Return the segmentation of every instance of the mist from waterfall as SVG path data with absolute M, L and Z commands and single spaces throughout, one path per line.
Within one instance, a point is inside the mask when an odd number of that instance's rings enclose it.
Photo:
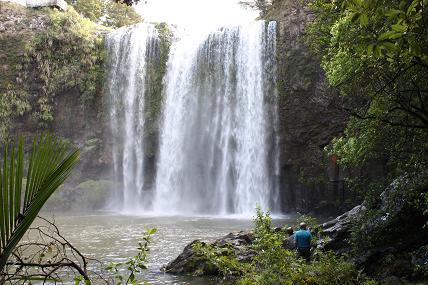
M 112 153 L 115 177 L 122 191 L 118 191 L 115 205 L 118 210 L 131 212 L 141 207 L 143 191 L 145 187 L 144 162 L 144 139 L 145 115 L 145 97 L 146 91 L 151 83 L 148 79 L 146 67 L 149 61 L 157 60 L 159 56 L 159 40 L 157 31 L 152 24 L 139 24 L 134 26 L 119 29 L 109 34 L 106 39 L 110 62 L 110 72 L 108 80 L 110 126 L 113 143 Z
M 278 185 L 279 169 L 278 158 L 276 70 L 276 24 L 259 21 L 247 25 L 222 28 L 212 33 L 187 35 L 176 35 L 179 39 L 172 44 L 164 80 L 162 115 L 159 127 L 159 144 L 157 154 L 155 181 L 153 185 L 147 182 L 145 167 L 144 139 L 145 135 L 145 95 L 151 83 L 147 76 L 146 64 L 159 56 L 159 38 L 153 25 L 142 24 L 112 32 L 107 38 L 110 60 L 109 93 L 110 126 L 112 131 L 114 172 L 121 188 L 114 200 L 120 205 L 119 210 L 131 212 L 153 212 L 159 214 L 207 214 L 211 215 L 232 214 L 252 215 L 256 206 L 280 212 Z

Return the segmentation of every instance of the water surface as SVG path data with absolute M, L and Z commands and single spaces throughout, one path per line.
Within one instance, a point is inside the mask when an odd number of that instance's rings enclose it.
M 253 228 L 252 219 L 215 217 L 157 216 L 131 216 L 106 213 L 59 214 L 45 213 L 42 216 L 54 219 L 62 234 L 67 239 L 86 256 L 93 257 L 106 263 L 125 261 L 130 257 L 137 254 L 136 248 L 138 241 L 144 234 L 147 228 L 157 227 L 158 231 L 153 240 L 147 271 L 144 275 L 144 279 L 152 284 L 190 284 L 194 285 L 211 284 L 219 284 L 218 280 L 213 279 L 176 276 L 161 272 L 161 267 L 166 264 L 180 254 L 185 246 L 190 242 L 196 239 L 212 241 L 231 232 Z M 276 225 L 294 222 L 294 217 L 282 217 L 273 221 Z

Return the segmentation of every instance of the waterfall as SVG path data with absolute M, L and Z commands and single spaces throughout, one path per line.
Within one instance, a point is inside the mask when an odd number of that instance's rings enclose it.
M 277 125 L 278 121 L 276 81 L 276 23 L 259 21 L 244 26 L 228 27 L 203 35 L 182 36 L 172 44 L 163 82 L 162 114 L 159 126 L 159 142 L 155 167 L 153 160 L 148 160 L 146 152 L 147 122 L 151 120 L 146 111 L 151 102 L 147 97 L 154 84 L 148 68 L 159 64 L 161 40 L 155 27 L 149 24 L 140 24 L 114 31 L 107 36 L 107 44 L 110 61 L 108 87 L 110 124 L 114 173 L 120 189 L 114 199 L 117 209 L 126 212 L 152 211 L 157 213 L 180 214 L 237 214 L 252 215 L 256 206 L 280 212 L 278 182 L 279 174 Z M 155 169 L 155 174 L 146 172 L 146 168 Z
M 278 169 L 277 154 L 278 142 L 276 132 L 277 116 L 276 103 L 277 97 L 275 85 L 275 44 L 276 24 L 260 21 L 244 26 L 223 28 L 200 39 L 184 38 L 173 45 L 168 64 L 165 82 L 163 117 L 160 133 L 160 144 L 154 197 L 152 205 L 154 212 L 214 214 L 234 213 L 239 214 L 253 214 L 257 204 L 264 209 L 278 209 Z
M 119 29 L 109 34 L 106 39 L 110 63 L 110 70 L 108 82 L 110 126 L 113 145 L 112 150 L 114 173 L 121 189 L 115 199 L 118 210 L 130 211 L 141 207 L 143 190 L 145 188 L 144 161 L 145 163 L 144 152 L 145 105 L 145 94 L 151 83 L 146 71 L 148 62 L 158 60 L 159 54 L 159 40 L 156 29 L 151 24 L 139 24 L 134 26 Z

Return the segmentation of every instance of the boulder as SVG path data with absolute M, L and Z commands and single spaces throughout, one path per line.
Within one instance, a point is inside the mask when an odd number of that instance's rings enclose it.
M 212 264 L 203 256 L 194 251 L 194 246 L 198 244 L 204 244 L 198 240 L 194 240 L 185 247 L 183 251 L 179 256 L 164 267 L 163 270 L 168 273 L 183 275 L 201 276 L 206 275 L 215 275 L 218 273 L 218 269 Z
M 218 275 L 219 271 L 215 265 L 208 261 L 208 259 L 194 250 L 194 246 L 199 244 L 202 245 L 207 244 L 198 240 L 195 240 L 186 246 L 181 254 L 175 259 L 166 265 L 163 269 L 165 272 L 175 274 L 197 276 Z M 210 243 L 209 244 L 215 247 L 221 254 L 222 249 L 226 255 L 232 249 L 239 262 L 248 262 L 252 260 L 256 253 L 250 247 L 250 246 L 254 240 L 254 233 L 251 231 L 239 231 L 241 232 L 230 233 L 225 236 Z
M 351 246 L 349 242 L 351 231 L 351 225 L 353 221 L 357 220 L 365 209 L 365 207 L 363 204 L 355 207 L 349 211 L 343 214 L 332 220 L 322 224 L 322 229 L 321 234 L 324 238 L 320 240 L 319 247 L 328 250 L 332 250 L 338 253 L 345 253 L 351 251 Z

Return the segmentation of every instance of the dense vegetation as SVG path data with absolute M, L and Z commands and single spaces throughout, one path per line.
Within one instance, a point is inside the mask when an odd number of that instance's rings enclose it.
M 98 23 L 109 27 L 116 28 L 137 23 L 142 21 L 141 17 L 131 6 L 133 2 L 125 1 L 115 1 L 111 0 L 107 1 L 99 0 L 86 0 L 84 1 L 79 1 L 73 6 L 75 10 L 83 16 L 96 23 Z M 67 1 L 70 5 L 73 2 L 69 0 Z
M 368 278 L 363 274 L 344 256 L 337 255 L 331 252 L 324 252 L 316 250 L 312 261 L 308 263 L 303 259 L 299 258 L 295 252 L 283 247 L 284 238 L 287 234 L 282 230 L 278 231 L 274 231 L 271 218 L 268 213 L 265 214 L 258 209 L 257 214 L 254 220 L 255 228 L 254 230 L 255 240 L 252 245 L 252 249 L 257 253 L 252 261 L 248 263 L 239 262 L 233 251 L 220 250 L 213 246 L 208 244 L 197 244 L 194 246 L 196 251 L 208 258 L 212 265 L 218 268 L 222 276 L 227 279 L 231 280 L 235 283 L 243 285 L 257 284 L 264 285 L 283 285 L 301 284 L 324 285 L 335 284 L 339 285 L 364 284 L 376 284 L 376 282 Z M 312 241 L 315 246 L 317 241 L 316 239 Z M 304 218 L 308 221 L 308 217 Z
M 7 10 L 1 20 L 6 22 L 15 19 L 23 18 L 20 22 L 11 23 L 11 32 L 3 33 L 1 41 L 7 43 L 0 48 L 0 53 L 4 54 L 6 71 L 0 79 L 0 92 L 2 96 L 0 103 L 0 141 L 7 140 L 12 130 L 11 126 L 18 118 L 23 118 L 38 128 L 48 128 L 54 119 L 53 109 L 55 97 L 65 92 L 75 93 L 84 114 L 90 116 L 97 116 L 93 111 L 98 109 L 96 99 L 103 91 L 105 72 L 104 64 L 106 55 L 105 50 L 104 36 L 109 29 L 141 22 L 141 18 L 131 6 L 113 1 L 89 0 L 91 1 L 78 1 L 76 5 L 70 5 L 66 12 L 49 9 L 36 10 L 32 11 L 9 3 L 1 4 Z M 8 19 L 8 13 L 16 15 Z M 31 30 L 27 26 L 34 26 Z
M 310 6 L 315 14 L 315 20 L 308 28 L 308 43 L 320 60 L 328 80 L 348 101 L 346 108 L 351 116 L 343 136 L 334 140 L 328 150 L 332 154 L 338 155 L 340 165 L 350 170 L 367 169 L 375 165 L 382 170 L 375 175 L 362 171 L 362 175 L 350 175 L 348 179 L 349 185 L 360 192 L 365 197 L 370 209 L 378 207 L 381 198 L 390 197 L 396 203 L 408 203 L 413 212 L 408 214 L 414 218 L 426 214 L 427 207 L 428 125 L 428 41 L 426 36 L 428 31 L 427 0 L 404 1 L 321 1 L 310 1 Z M 388 185 L 395 190 L 394 195 L 380 195 Z
M 334 105 L 348 115 L 345 131 L 333 140 L 324 150 L 325 157 L 336 157 L 348 191 L 355 193 L 364 201 L 365 210 L 354 223 L 350 241 L 352 248 L 351 256 L 365 261 L 358 264 L 380 279 L 394 274 L 410 279 L 427 279 L 427 266 L 412 267 L 408 261 L 416 251 L 427 253 L 428 227 L 428 119 L 428 29 L 428 2 L 423 0 L 401 1 L 338 0 L 309 0 L 304 3 L 308 5 L 312 22 L 306 25 L 305 42 L 320 63 L 330 87 L 342 97 Z M 252 7 L 259 9 L 262 16 L 269 1 L 246 1 Z
M 62 91 L 77 88 L 80 95 L 81 107 L 88 106 L 93 102 L 95 94 L 101 88 L 104 73 L 103 64 L 105 56 L 104 49 L 104 42 L 102 32 L 103 28 L 96 25 L 86 19 L 79 16 L 73 9 L 69 9 L 66 13 L 60 12 L 54 10 L 49 13 L 51 23 L 48 29 L 43 33 L 38 34 L 33 40 L 26 50 L 26 56 L 27 64 L 31 65 L 28 69 L 35 68 L 34 74 L 38 74 L 38 78 L 42 83 L 43 96 L 38 97 L 38 110 L 32 114 L 40 123 L 53 121 L 52 108 L 53 97 Z
M 307 42 L 319 59 L 329 82 L 344 98 L 347 103 L 343 107 L 349 112 L 350 117 L 343 136 L 334 139 L 326 151 L 339 157 L 339 163 L 344 169 L 349 171 L 347 182 L 350 189 L 357 191 L 365 198 L 367 210 L 359 222 L 355 225 L 353 235 L 353 244 L 356 251 L 362 253 L 370 250 L 394 246 L 403 250 L 410 250 L 426 245 L 428 213 L 428 123 L 428 40 L 426 36 L 428 31 L 427 2 L 423 0 L 405 1 L 316 1 L 310 1 L 310 7 L 315 14 L 314 22 L 307 27 L 308 36 Z M 402 238 L 409 233 L 416 233 L 410 237 Z
M 0 124 L 0 140 L 7 140 L 12 122 L 20 116 L 29 115 L 30 121 L 41 127 L 47 127 L 53 120 L 53 103 L 56 96 L 67 90 L 76 90 L 83 109 L 93 106 L 95 96 L 100 92 L 103 83 L 104 75 L 103 63 L 105 58 L 104 39 L 105 28 L 94 23 L 80 15 L 71 7 L 67 12 L 60 12 L 56 10 L 45 10 L 32 12 L 35 18 L 48 27 L 35 32 L 29 31 L 19 37 L 26 39 L 26 44 L 7 47 L 2 52 L 13 55 L 22 53 L 22 56 L 12 57 L 6 62 L 11 68 L 11 76 L 1 78 L 1 84 L 7 88 L 1 90 L 2 94 L 0 117 L 2 118 Z M 15 41 L 16 36 L 8 35 L 10 41 Z
M 309 35 L 308 42 L 320 59 L 330 84 L 338 89 L 350 102 L 349 111 L 352 116 L 344 136 L 335 140 L 330 151 L 339 155 L 341 164 L 349 167 L 362 166 L 373 161 L 381 162 L 385 170 L 384 182 L 388 183 L 405 174 L 411 176 L 425 172 L 427 165 L 428 98 L 427 93 L 428 45 L 426 36 L 428 23 L 425 0 L 408 1 L 313 1 L 311 7 L 316 13 L 315 21 L 308 28 Z

